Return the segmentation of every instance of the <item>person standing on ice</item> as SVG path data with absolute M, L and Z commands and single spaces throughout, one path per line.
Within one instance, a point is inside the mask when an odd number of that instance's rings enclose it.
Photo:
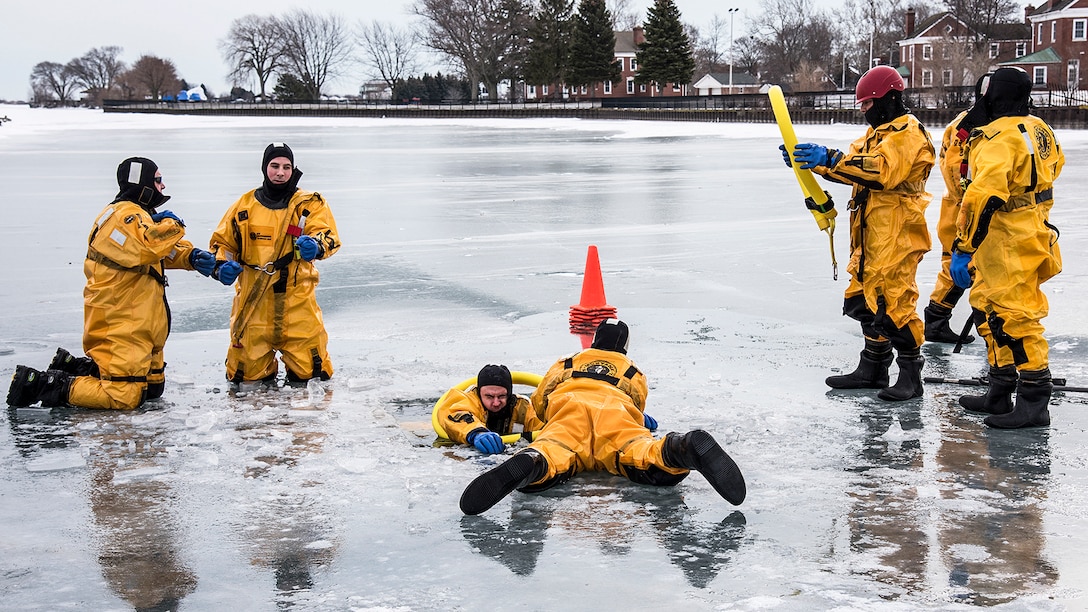
M 162 396 L 165 382 L 163 350 L 170 329 L 170 312 L 165 293 L 167 269 L 195 270 L 208 277 L 215 263 L 214 256 L 185 240 L 185 226 L 181 219 L 169 210 L 156 211 L 168 198 L 160 169 L 150 158 L 134 157 L 124 160 L 117 168 L 118 195 L 99 215 L 91 231 L 84 269 L 86 277 L 83 347 L 87 357 L 75 357 L 61 347 L 45 373 L 22 365 L 17 367 L 6 399 L 10 406 L 28 406 L 40 401 L 43 407 L 69 405 L 86 408 L 113 409 L 135 409 L 146 400 Z
M 237 280 L 231 316 L 230 341 L 226 359 L 226 378 L 234 384 L 252 381 L 274 383 L 278 375 L 277 350 L 281 354 L 286 370 L 286 384 L 299 385 L 315 378 L 327 380 L 333 375 L 333 366 L 327 351 L 328 337 L 316 296 L 319 274 L 313 262 L 332 256 L 341 246 L 333 214 L 320 193 L 300 190 L 297 186 L 303 174 L 294 164 L 293 150 L 285 143 L 271 143 L 265 149 L 262 160 L 263 185 L 241 196 L 226 212 L 212 236 L 209 246 L 217 260 L 213 276 L 228 285 Z
M 893 67 L 878 66 L 864 73 L 856 88 L 856 98 L 870 128 L 844 152 L 811 143 L 798 143 L 792 152 L 794 162 L 833 181 L 853 186 L 850 208 L 851 259 L 848 268 L 851 278 L 844 297 L 844 314 L 860 322 L 865 344 L 858 367 L 851 373 L 826 378 L 827 386 L 839 389 L 879 389 L 878 398 L 892 402 L 920 397 L 923 390 L 921 372 L 924 361 L 919 349 L 924 339 L 924 324 L 915 310 L 919 293 L 915 274 L 919 263 L 931 245 L 924 214 L 931 197 L 924 189 L 935 159 L 931 136 L 903 104 L 904 81 Z M 899 377 L 894 385 L 888 386 L 893 347 L 898 353 Z M 780 145 L 787 166 L 791 163 L 789 153 Z
M 964 193 L 949 270 L 958 287 L 969 288 L 974 322 L 986 345 L 990 386 L 983 396 L 962 396 L 959 403 L 970 411 L 990 414 L 983 423 L 995 428 L 1018 428 L 1050 425 L 1048 406 L 1053 386 L 1048 363 L 1048 346 L 1041 321 L 1048 313 L 1048 302 L 1040 284 L 1060 273 L 1062 265 L 1057 228 L 1049 223 L 1049 212 L 1053 204 L 1053 186 L 1066 160 L 1052 129 L 1044 121 L 1030 114 L 1032 81 L 1025 71 L 1017 68 L 999 68 L 981 85 L 982 93 L 971 112 L 985 115 L 967 141 L 968 184 Z M 1015 389 L 1015 405 L 1010 398 Z
M 658 486 L 673 486 L 683 480 L 692 469 L 701 472 L 720 495 L 735 506 L 741 504 L 746 494 L 745 482 L 737 465 L 707 431 L 696 430 L 685 434 L 670 433 L 661 439 L 655 439 L 650 431 L 658 424 L 643 413 L 648 390 L 645 377 L 626 355 L 629 336 L 627 324 L 615 319 L 605 319 L 599 324 L 590 348 L 557 361 L 544 376 L 531 398 L 534 410 L 545 424 L 530 446 L 473 480 L 464 491 L 459 504 L 464 514 L 475 515 L 486 511 L 515 489 L 525 492 L 538 492 L 560 484 L 581 471 L 608 471 L 637 483 Z
M 514 432 L 514 425 L 520 425 L 525 433 L 539 430 L 543 424 L 532 409 L 529 398 L 513 393 L 512 375 L 506 365 L 484 365 L 479 372 L 474 386 L 466 390 L 453 388 L 448 391 L 441 404 L 436 407 L 440 424 L 450 440 L 458 443 L 471 445 L 481 452 L 487 454 L 501 453 L 506 448 L 501 436 Z
M 967 164 L 965 157 L 966 142 L 972 129 L 987 120 L 978 116 L 978 112 L 969 113 L 965 110 L 957 115 L 944 129 L 939 157 L 939 165 L 946 188 L 941 204 L 937 228 L 938 239 L 942 248 L 941 263 L 929 303 L 924 310 L 925 338 L 926 342 L 961 343 L 960 333 L 951 329 L 950 322 L 953 310 L 966 291 L 954 283 L 949 271 L 951 260 L 952 245 L 957 233 L 957 222 L 960 212 L 960 205 L 964 191 L 964 175 Z M 976 99 L 981 97 L 981 85 L 991 74 L 987 73 L 977 81 L 975 89 Z M 973 342 L 974 336 L 968 334 L 961 340 L 964 344 Z

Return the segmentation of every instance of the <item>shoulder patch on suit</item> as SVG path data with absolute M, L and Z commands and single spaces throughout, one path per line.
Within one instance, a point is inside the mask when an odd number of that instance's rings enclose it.
M 1053 144 L 1049 132 L 1041 126 L 1035 126 L 1034 131 L 1035 133 L 1036 149 L 1041 159 L 1047 159 L 1051 155 L 1053 148 Z
M 127 240 L 127 236 L 122 232 L 116 229 L 111 232 L 110 237 L 114 242 L 123 247 Z
M 114 207 L 109 207 L 99 220 L 98 225 L 100 228 L 112 215 L 116 210 Z

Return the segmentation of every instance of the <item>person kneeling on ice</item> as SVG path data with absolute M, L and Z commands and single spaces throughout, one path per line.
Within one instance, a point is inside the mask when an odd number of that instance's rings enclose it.
M 484 365 L 477 375 L 476 385 L 466 390 L 451 388 L 437 409 L 439 422 L 451 441 L 472 445 L 485 454 L 501 453 L 505 448 L 502 435 L 515 433 L 515 425 L 521 425 L 521 432 L 532 432 L 540 429 L 543 424 L 532 409 L 529 398 L 514 394 L 511 371 L 504 365 Z
M 25 407 L 40 401 L 43 407 L 71 406 L 101 409 L 136 409 L 146 400 L 162 396 L 165 382 L 163 349 L 169 333 L 170 315 L 166 297 L 166 269 L 194 270 L 205 276 L 211 275 L 216 259 L 211 253 L 194 247 L 185 237 L 185 223 L 171 211 L 156 209 L 168 200 L 161 172 L 153 161 L 139 156 L 126 159 L 117 167 L 118 194 L 99 215 L 91 231 L 84 268 L 87 281 L 84 291 L 85 320 L 82 344 L 87 357 L 75 357 L 61 347 L 45 372 L 18 365 L 7 394 L 8 406 Z
M 645 377 L 626 355 L 629 333 L 627 325 L 613 318 L 600 322 L 590 348 L 558 361 L 547 372 L 531 398 L 533 407 L 545 424 L 529 447 L 472 481 L 464 491 L 459 503 L 464 514 L 475 515 L 486 511 L 515 489 L 525 492 L 538 492 L 562 483 L 578 472 L 606 470 L 641 484 L 672 486 L 683 480 L 692 469 L 701 472 L 720 495 L 735 506 L 745 499 L 746 486 L 738 466 L 706 431 L 696 430 L 686 434 L 670 433 L 662 439 L 655 439 L 650 431 L 658 424 L 643 412 L 648 389 Z

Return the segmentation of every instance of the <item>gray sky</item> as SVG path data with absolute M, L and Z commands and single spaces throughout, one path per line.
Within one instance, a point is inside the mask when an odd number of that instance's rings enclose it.
M 203 83 L 218 96 L 230 87 L 225 77 L 227 70 L 217 47 L 233 20 L 248 14 L 269 15 L 285 13 L 301 6 L 319 14 L 338 13 L 352 26 L 373 20 L 409 24 L 415 18 L 411 13 L 412 0 L 311 0 L 305 4 L 290 0 L 188 0 L 184 2 L 149 3 L 144 0 L 107 0 L 103 3 L 44 0 L 30 0 L 21 2 L 7 2 L 0 16 L 0 99 L 13 100 L 28 99 L 30 90 L 29 76 L 33 66 L 42 61 L 65 63 L 95 47 L 114 45 L 124 48 L 121 59 L 130 64 L 144 53 L 172 60 L 177 67 L 180 77 L 193 84 Z M 746 34 L 748 18 L 756 16 L 764 4 L 758 0 L 675 0 L 685 22 L 706 30 L 716 14 L 728 23 L 730 7 L 738 9 L 733 18 L 733 34 L 736 39 Z M 354 94 L 366 76 L 364 67 L 357 67 L 345 77 L 326 86 L 325 93 Z M 639 10 L 641 19 L 654 0 L 630 0 L 631 10 Z M 842 0 L 811 0 L 814 5 L 826 10 L 840 6 Z M 425 60 L 428 70 L 448 70 L 438 57 Z
M 65 63 L 95 47 L 114 45 L 124 48 L 121 58 L 129 64 L 145 53 L 172 60 L 178 68 L 179 76 L 193 83 L 204 83 L 217 95 L 230 87 L 225 77 L 227 71 L 216 44 L 226 33 L 232 20 L 247 14 L 270 15 L 284 13 L 302 5 L 316 13 L 338 13 L 353 26 L 360 21 L 379 20 L 409 24 L 411 0 L 311 0 L 305 4 L 284 0 L 191 0 L 181 3 L 150 3 L 145 0 L 108 0 L 104 3 L 39 0 L 6 3 L 0 21 L 0 99 L 16 100 L 29 98 L 29 76 L 33 66 L 42 61 Z M 716 13 L 728 20 L 728 9 L 735 7 L 734 36 L 738 37 L 744 33 L 745 14 L 760 10 L 759 0 L 675 0 L 685 22 L 706 28 Z M 363 78 L 362 68 L 328 88 L 328 93 L 354 93 Z M 641 10 L 643 18 L 651 0 L 632 0 L 632 7 Z M 832 6 L 835 0 L 816 0 L 817 4 Z

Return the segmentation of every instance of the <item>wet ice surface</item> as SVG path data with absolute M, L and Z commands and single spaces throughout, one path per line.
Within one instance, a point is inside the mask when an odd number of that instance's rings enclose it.
M 0 599 L 4 608 L 24 610 L 149 608 L 267 610 L 475 609 L 483 606 L 531 609 L 862 610 L 966 609 L 1083 610 L 1088 532 L 1087 394 L 1055 393 L 1049 430 L 994 432 L 957 408 L 964 387 L 929 385 L 922 399 L 888 404 L 865 392 L 828 392 L 823 377 L 854 365 L 861 345 L 855 323 L 840 317 L 847 239 L 845 220 L 835 236 L 842 278 L 831 280 L 827 240 L 801 206 L 798 189 L 778 156 L 775 126 L 560 121 L 480 122 L 144 117 L 6 107 L 0 147 L 7 206 L 0 309 L 0 369 L 47 365 L 57 345 L 80 351 L 83 242 L 94 217 L 113 192 L 116 162 L 135 153 L 156 159 L 193 242 L 203 246 L 226 206 L 259 179 L 259 151 L 273 138 L 293 145 L 305 187 L 322 191 L 335 211 L 345 248 L 318 269 L 336 376 L 321 388 L 228 392 L 221 378 L 231 291 L 193 273 L 170 274 L 174 330 L 167 346 L 168 380 L 165 398 L 133 413 L 8 408 L 0 441 Z M 667 432 L 707 428 L 744 470 L 750 494 L 739 508 L 722 501 L 697 473 L 672 490 L 638 486 L 605 474 L 586 474 L 541 495 L 513 494 L 480 517 L 462 517 L 456 503 L 466 483 L 499 460 L 462 447 L 435 447 L 428 414 L 438 395 L 491 361 L 538 373 L 580 345 L 567 331 L 567 308 L 578 300 L 587 244 L 598 244 L 608 300 L 632 326 L 631 354 L 652 385 L 647 409 Z M 1048 284 L 1052 370 L 1075 385 L 1088 386 L 1084 275 L 1086 162 L 1088 134 L 1059 132 L 1068 160 L 1053 218 L 1061 230 L 1066 271 Z M 985 370 L 983 350 L 976 342 L 957 355 L 944 345 L 925 346 L 927 376 L 971 377 Z M 801 138 L 843 147 L 861 131 L 860 126 L 797 126 Z M 939 261 L 934 251 L 918 273 L 924 305 Z M 831 186 L 844 218 L 847 191 Z M 952 325 L 968 316 L 962 303 Z

